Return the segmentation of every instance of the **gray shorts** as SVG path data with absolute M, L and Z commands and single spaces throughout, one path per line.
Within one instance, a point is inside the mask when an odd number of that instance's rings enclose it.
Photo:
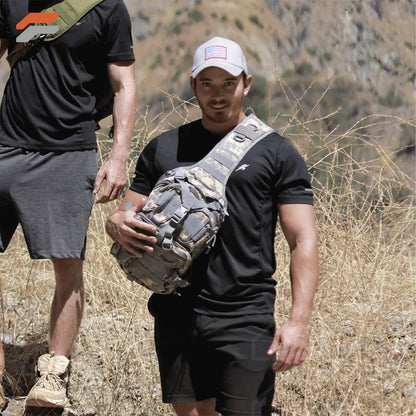
M 92 193 L 97 171 L 97 154 L 95 150 L 60 152 L 43 152 L 0 146 L 0 253 L 5 251 L 19 223 L 21 224 L 26 242 L 31 258 L 35 259 L 54 258 L 85 258 L 86 235 L 94 197 Z

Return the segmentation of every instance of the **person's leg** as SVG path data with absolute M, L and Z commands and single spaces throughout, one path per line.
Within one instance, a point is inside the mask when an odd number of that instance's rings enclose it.
M 86 237 L 89 219 L 94 198 L 92 192 L 96 170 L 96 152 L 87 151 L 83 152 L 49 153 L 28 152 L 26 155 L 28 168 L 23 182 L 15 192 L 15 203 L 31 258 L 52 259 L 55 273 L 55 290 L 50 313 L 49 353 L 38 358 L 37 367 L 39 378 L 27 396 L 26 406 L 37 407 L 57 407 L 62 408 L 67 405 L 66 388 L 68 377 L 69 359 L 74 341 L 79 329 L 84 309 L 83 261 L 85 257 Z
M 175 411 L 178 416 L 219 416 L 219 413 L 215 411 L 215 398 L 209 399 L 197 402 L 180 403 L 176 403 L 172 404 Z
M 83 261 L 79 259 L 53 259 L 56 281 L 55 293 L 52 303 L 50 318 L 50 354 L 43 354 L 38 361 L 38 370 L 40 377 L 27 396 L 26 405 L 40 407 L 63 407 L 67 404 L 66 389 L 68 374 L 69 357 L 82 320 L 84 306 Z
M 222 416 L 270 416 L 274 389 L 275 374 L 272 368 L 274 357 L 267 356 L 267 351 L 274 334 L 274 320 L 272 315 L 249 315 L 238 317 L 214 317 L 199 315 L 196 321 L 199 334 L 199 342 L 209 348 L 210 346 L 215 349 L 215 355 L 211 362 L 216 363 L 218 390 L 215 394 L 215 408 Z M 196 369 L 201 378 L 207 369 L 203 370 L 204 360 L 199 359 L 200 366 Z
M 54 266 L 56 282 L 56 287 L 51 309 L 50 320 L 50 351 L 58 355 L 70 356 L 73 344 L 81 323 L 84 309 L 83 261 L 79 259 L 53 259 L 52 261 Z
M 201 374 L 195 374 L 190 367 L 195 351 L 193 347 L 193 331 L 194 317 L 191 300 L 184 289 L 182 296 L 174 295 L 152 295 L 149 301 L 149 310 L 155 318 L 155 343 L 159 366 L 163 402 L 171 404 L 178 416 L 219 416 L 215 409 L 215 399 L 212 392 L 215 388 L 212 378 L 212 372 L 205 371 Z M 211 362 L 208 355 L 202 352 L 197 356 L 203 356 L 207 367 L 211 370 L 215 368 L 215 364 Z
M 10 242 L 19 223 L 19 219 L 15 207 L 12 196 L 12 191 L 13 185 L 17 182 L 17 178 L 22 169 L 24 162 L 21 150 L 0 145 L 0 253 L 5 252 Z M 5 397 L 2 383 L 5 370 L 5 357 L 2 342 L 0 339 L 0 411 L 6 406 L 7 400 Z

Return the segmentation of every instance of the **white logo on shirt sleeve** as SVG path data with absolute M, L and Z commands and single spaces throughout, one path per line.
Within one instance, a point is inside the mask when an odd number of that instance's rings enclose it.
M 244 164 L 242 165 L 241 165 L 235 170 L 236 172 L 242 170 L 240 171 L 245 171 L 249 166 L 248 164 Z

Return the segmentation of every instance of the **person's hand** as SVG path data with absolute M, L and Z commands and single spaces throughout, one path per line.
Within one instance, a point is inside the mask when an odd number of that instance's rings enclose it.
M 121 210 L 116 211 L 110 215 L 106 223 L 106 230 L 107 232 L 113 240 L 119 243 L 129 252 L 139 257 L 142 257 L 144 251 L 151 252 L 154 250 L 152 246 L 157 242 L 155 235 L 157 231 L 155 227 L 145 222 L 139 221 L 134 217 L 136 214 L 142 207 L 136 205 L 125 211 Z
M 99 192 L 104 180 L 106 183 L 104 190 L 100 197 L 96 201 L 96 203 L 106 203 L 116 199 L 120 196 L 124 189 L 126 181 L 126 175 L 125 162 L 114 158 L 111 158 L 105 162 L 98 172 L 94 187 L 93 193 L 96 195 Z
M 273 365 L 274 372 L 282 372 L 290 370 L 295 367 L 300 365 L 305 361 L 307 353 L 307 349 L 309 341 L 309 334 L 308 325 L 302 322 L 294 321 L 289 320 L 277 331 L 267 353 L 269 355 L 276 354 L 280 346 L 280 350 L 277 359 Z

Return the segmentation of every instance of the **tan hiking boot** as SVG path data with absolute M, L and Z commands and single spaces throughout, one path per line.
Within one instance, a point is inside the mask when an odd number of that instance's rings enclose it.
M 27 396 L 26 401 L 26 406 L 31 407 L 40 407 L 63 408 L 68 404 L 68 400 L 66 396 L 66 386 L 68 377 L 67 375 L 68 371 L 69 359 L 62 355 L 55 356 L 53 353 L 42 355 L 38 360 L 38 365 L 37 367 L 40 377 Z

